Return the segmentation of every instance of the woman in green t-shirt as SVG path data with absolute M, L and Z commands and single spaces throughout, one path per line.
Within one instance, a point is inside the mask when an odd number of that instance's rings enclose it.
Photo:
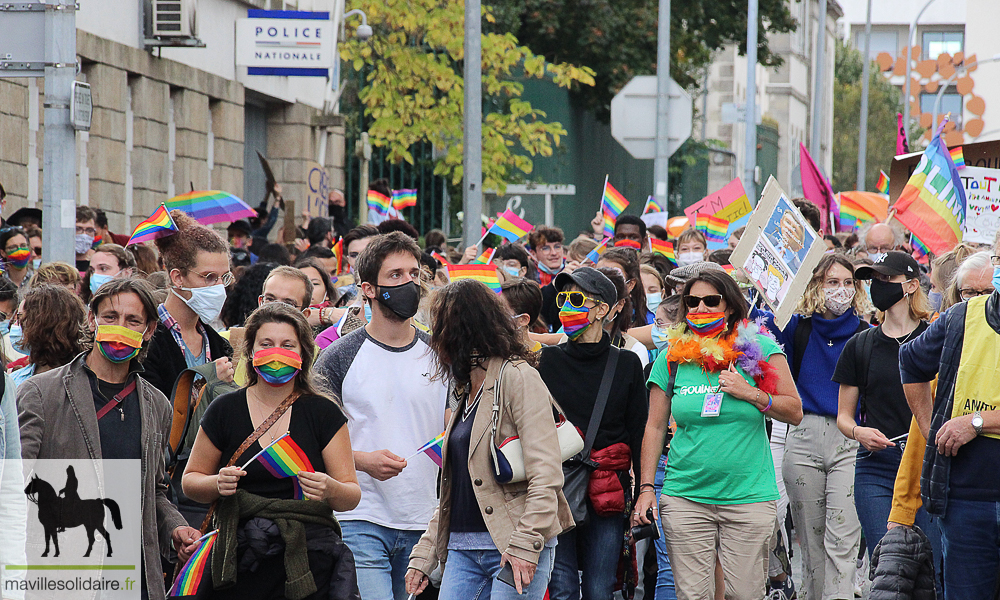
M 659 509 L 679 598 L 707 598 L 718 553 L 725 577 L 725 598 L 760 598 L 764 595 L 767 543 L 774 529 L 778 493 L 764 416 L 797 425 L 802 417 L 802 406 L 784 355 L 778 344 L 761 325 L 747 321 L 748 306 L 734 280 L 726 272 L 705 271 L 687 282 L 683 291 L 682 322 L 668 332 L 669 347 L 657 358 L 650 376 L 649 414 L 642 445 L 640 490 L 632 522 L 647 524 L 646 510 L 655 506 L 657 495 L 653 482 L 670 414 L 678 425 L 672 439 Z

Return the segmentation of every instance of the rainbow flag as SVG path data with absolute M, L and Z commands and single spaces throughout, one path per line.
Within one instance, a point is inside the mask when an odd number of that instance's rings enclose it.
M 451 263 L 446 259 L 444 255 L 439 252 L 435 250 L 430 253 L 432 257 L 438 260 L 442 265 L 447 266 Z
M 340 274 L 342 272 L 344 259 L 343 238 L 341 238 L 331 247 L 331 251 L 332 251 L 337 261 L 337 274 Z
M 959 146 L 949 149 L 949 153 L 956 168 L 958 170 L 964 169 L 966 165 L 964 157 L 964 152 L 962 146 Z
M 474 264 L 487 265 L 491 263 L 495 254 L 496 250 L 495 248 L 484 248 L 484 250 L 477 258 L 473 260 L 470 264 Z
M 707 240 L 712 241 L 726 243 L 728 236 L 729 221 L 721 217 L 717 217 L 713 215 L 708 215 L 705 232 Z
M 98 235 L 100 236 L 95 237 L 90 248 L 95 249 L 97 248 L 105 243 L 105 241 L 102 236 Z
M 660 212 L 664 212 L 664 210 L 657 202 L 654 196 L 650 195 L 647 199 L 646 205 L 642 214 L 646 214 Z
M 880 170 L 880 175 L 876 183 L 876 189 L 878 193 L 884 194 L 888 194 L 889 184 L 890 180 L 883 170 Z
M 940 137 L 935 137 L 924 152 L 919 163 L 903 189 L 894 206 L 896 211 L 895 218 L 914 235 L 933 253 L 939 255 L 954 247 L 963 237 L 966 214 L 966 199 L 964 186 L 949 153 Z
M 533 229 L 533 225 L 516 215 L 511 209 L 507 209 L 490 227 L 488 232 L 497 234 L 502 236 L 512 243 L 517 241 L 526 235 Z
M 672 262 L 677 263 L 673 243 L 669 241 L 665 241 L 651 236 L 649 238 L 650 249 L 652 253 L 662 255 Z
M 708 236 L 707 231 L 708 233 L 709 220 L 711 215 L 703 213 L 698 213 L 696 217 L 695 229 L 706 235 L 706 239 Z
M 594 249 L 587 254 L 585 260 L 596 264 L 607 248 L 607 245 L 611 238 L 606 236 Z
M 915 235 L 911 234 L 910 238 L 910 242 L 913 249 L 913 257 L 918 261 L 928 256 L 930 252 L 926 245 L 923 244 Z
M 244 218 L 253 218 L 258 216 L 257 212 L 238 197 L 225 191 L 213 190 L 206 190 L 202 191 L 194 191 L 171 198 L 165 202 L 167 210 L 181 210 L 197 220 L 201 224 L 212 224 L 222 222 L 232 222 Z
M 196 594 L 210 556 L 212 548 L 217 538 L 218 529 L 203 536 L 201 544 L 189 558 L 187 562 L 182 568 L 167 595 L 171 597 L 178 596 L 192 596 Z
M 305 498 L 296 476 L 300 471 L 315 472 L 308 458 L 298 445 L 294 442 L 289 433 L 285 433 L 270 444 L 246 464 L 258 460 L 270 474 L 277 478 L 292 478 L 294 493 L 296 500 Z
M 177 227 L 163 203 L 149 217 L 137 225 L 126 245 L 130 245 L 153 240 L 162 237 L 174 234 L 178 231 Z
M 614 229 L 616 218 L 610 215 L 606 211 L 603 214 L 603 235 L 606 237 L 614 237 Z
M 417 202 L 417 190 L 415 189 L 392 190 L 392 205 L 397 211 L 416 206 Z
M 491 264 L 467 264 L 465 265 L 448 265 L 448 270 L 450 281 L 456 281 L 462 279 L 473 279 L 486 285 L 497 294 L 501 293 L 501 288 L 495 265 Z
M 614 220 L 622 213 L 629 203 L 620 192 L 619 192 L 606 180 L 605 186 L 603 191 L 602 208 L 605 214 L 612 216 Z
M 874 214 L 854 198 L 841 192 L 840 199 L 840 216 L 839 220 L 841 228 L 847 231 L 854 229 L 870 222 L 874 222 L 878 220 Z
M 733 276 L 735 271 L 735 267 L 731 264 L 726 263 L 728 264 L 725 264 L 721 265 L 726 272 L 731 276 Z
M 426 454 L 441 469 L 443 461 L 442 453 L 446 432 L 443 432 L 423 445 L 411 456 L 414 456 L 422 452 Z
M 392 206 L 392 200 L 388 197 L 374 190 L 370 189 L 367 193 L 367 204 L 369 209 L 374 211 L 378 214 L 382 216 L 388 215 L 389 211 Z

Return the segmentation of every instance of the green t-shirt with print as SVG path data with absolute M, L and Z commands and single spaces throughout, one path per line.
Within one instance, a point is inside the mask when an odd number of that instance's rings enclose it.
M 701 417 L 706 394 L 715 392 L 718 387 L 718 372 L 706 374 L 697 363 L 679 363 L 670 407 L 678 429 L 671 441 L 662 493 L 705 504 L 742 504 L 775 500 L 779 498 L 770 446 L 765 427 L 765 415 L 752 404 L 724 393 L 719 416 Z M 670 377 L 666 351 L 655 360 L 648 383 L 667 391 Z M 758 335 L 764 355 L 783 354 L 777 342 L 767 336 Z M 737 367 L 738 372 L 753 386 L 753 380 Z

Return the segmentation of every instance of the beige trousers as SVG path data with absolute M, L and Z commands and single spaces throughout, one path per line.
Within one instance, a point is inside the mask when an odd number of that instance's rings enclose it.
M 734 505 L 711 505 L 698 503 L 664 494 L 660 499 L 660 511 L 665 541 L 673 572 L 678 600 L 711 600 L 717 553 L 722 566 L 725 582 L 725 599 L 730 600 L 760 600 L 764 598 L 768 547 L 774 529 L 776 510 L 774 501 Z
M 861 530 L 855 507 L 854 494 L 855 464 L 858 442 L 846 439 L 837 428 L 836 418 L 807 414 L 799 426 L 790 427 L 786 438 L 782 469 L 793 519 L 802 552 L 802 582 L 798 592 L 800 600 L 854 600 L 854 577 L 860 544 Z

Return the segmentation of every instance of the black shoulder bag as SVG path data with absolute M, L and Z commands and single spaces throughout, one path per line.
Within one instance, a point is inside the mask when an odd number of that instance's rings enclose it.
M 563 491 L 577 526 L 586 523 L 588 515 L 588 487 L 591 474 L 599 465 L 589 457 L 608 401 L 620 350 L 610 345 L 607 361 L 594 407 L 586 432 L 584 448 L 580 453 L 565 463 L 563 467 L 564 477 Z

